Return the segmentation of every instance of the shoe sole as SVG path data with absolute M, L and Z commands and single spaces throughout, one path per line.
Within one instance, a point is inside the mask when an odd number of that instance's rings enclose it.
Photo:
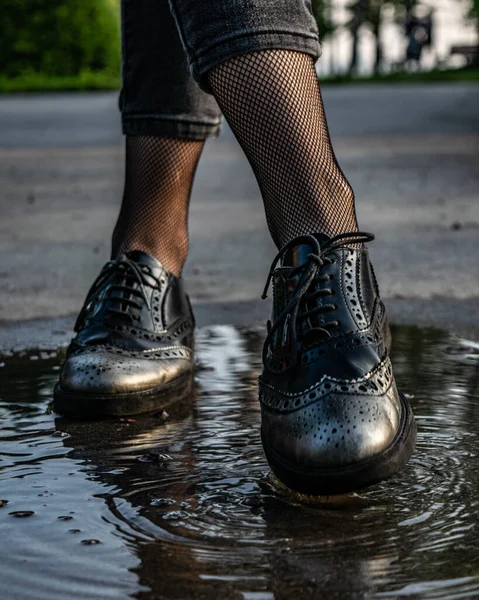
M 288 461 L 281 456 L 269 445 L 261 431 L 262 443 L 269 465 L 276 476 L 284 485 L 293 490 L 304 494 L 325 496 L 343 494 L 359 490 L 384 480 L 394 475 L 406 465 L 414 450 L 416 439 L 416 425 L 412 411 L 406 399 L 401 394 L 402 418 L 398 432 L 391 445 L 380 454 L 363 461 L 337 468 L 317 469 L 302 467 Z
M 91 418 L 115 416 L 129 416 L 152 412 L 157 412 L 184 398 L 192 391 L 193 383 L 193 373 L 188 373 L 160 387 L 144 391 L 121 394 L 100 395 L 72 393 L 61 389 L 59 382 L 54 389 L 54 396 L 53 407 L 57 413 L 84 418 Z

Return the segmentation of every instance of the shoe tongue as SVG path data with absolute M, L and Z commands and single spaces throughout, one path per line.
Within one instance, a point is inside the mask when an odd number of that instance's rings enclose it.
M 313 251 L 314 251 L 311 245 L 302 243 L 290 249 L 285 255 L 282 261 L 282 266 L 287 267 L 296 267 L 306 263 L 308 260 L 308 256 Z M 310 235 L 318 240 L 321 247 L 327 243 L 330 239 L 330 237 L 321 233 L 315 233 Z

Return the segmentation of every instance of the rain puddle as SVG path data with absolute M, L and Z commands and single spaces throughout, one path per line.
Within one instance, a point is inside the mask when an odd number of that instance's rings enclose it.
M 60 418 L 47 410 L 63 353 L 32 352 L 0 357 L 0 478 L 1 573 L 0 598 L 7 600 L 106 599 L 236 599 L 251 600 L 329 598 L 479 598 L 479 346 L 437 331 L 412 328 L 395 328 L 394 366 L 401 389 L 410 395 L 419 426 L 417 450 L 408 468 L 393 480 L 360 494 L 334 499 L 322 498 L 315 501 L 292 494 L 275 483 L 264 460 L 260 440 L 256 381 L 260 368 L 261 332 L 241 331 L 226 326 L 199 330 L 198 341 L 199 368 L 195 396 L 160 415 L 89 423 Z

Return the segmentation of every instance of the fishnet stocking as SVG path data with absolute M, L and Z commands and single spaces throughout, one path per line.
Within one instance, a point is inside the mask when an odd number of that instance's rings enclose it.
M 132 250 L 142 250 L 158 259 L 164 267 L 177 276 L 180 274 L 188 253 L 188 214 L 190 194 L 196 168 L 204 142 L 148 136 L 128 136 L 126 140 L 126 156 L 125 185 L 122 205 L 112 240 L 112 257 L 116 258 L 119 254 Z
M 283 50 L 267 50 L 238 56 L 212 69 L 209 75 L 209 82 L 215 97 L 226 118 L 247 156 L 257 177 L 264 201 L 268 226 L 278 248 L 299 234 L 320 232 L 331 236 L 347 231 L 357 231 L 353 191 L 337 163 L 332 147 L 317 78 L 312 58 L 307 54 Z

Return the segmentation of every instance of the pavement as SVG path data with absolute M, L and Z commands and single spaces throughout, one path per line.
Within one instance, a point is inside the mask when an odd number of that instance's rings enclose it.
M 324 86 L 323 95 L 337 157 L 355 190 L 361 229 L 376 233 L 376 240 L 370 247 L 381 289 L 393 323 L 447 328 L 470 338 L 479 338 L 479 84 L 425 84 Z M 0 98 L 0 349 L 22 346 L 46 346 L 65 343 L 88 288 L 109 255 L 110 237 L 121 201 L 124 153 L 115 93 L 10 96 Z M 208 142 L 199 167 L 191 204 L 190 232 L 191 248 L 184 275 L 201 324 L 222 323 L 252 325 L 265 319 L 269 311 L 269 302 L 258 300 L 275 250 L 268 236 L 259 191 L 250 167 L 226 125 L 220 138 Z

